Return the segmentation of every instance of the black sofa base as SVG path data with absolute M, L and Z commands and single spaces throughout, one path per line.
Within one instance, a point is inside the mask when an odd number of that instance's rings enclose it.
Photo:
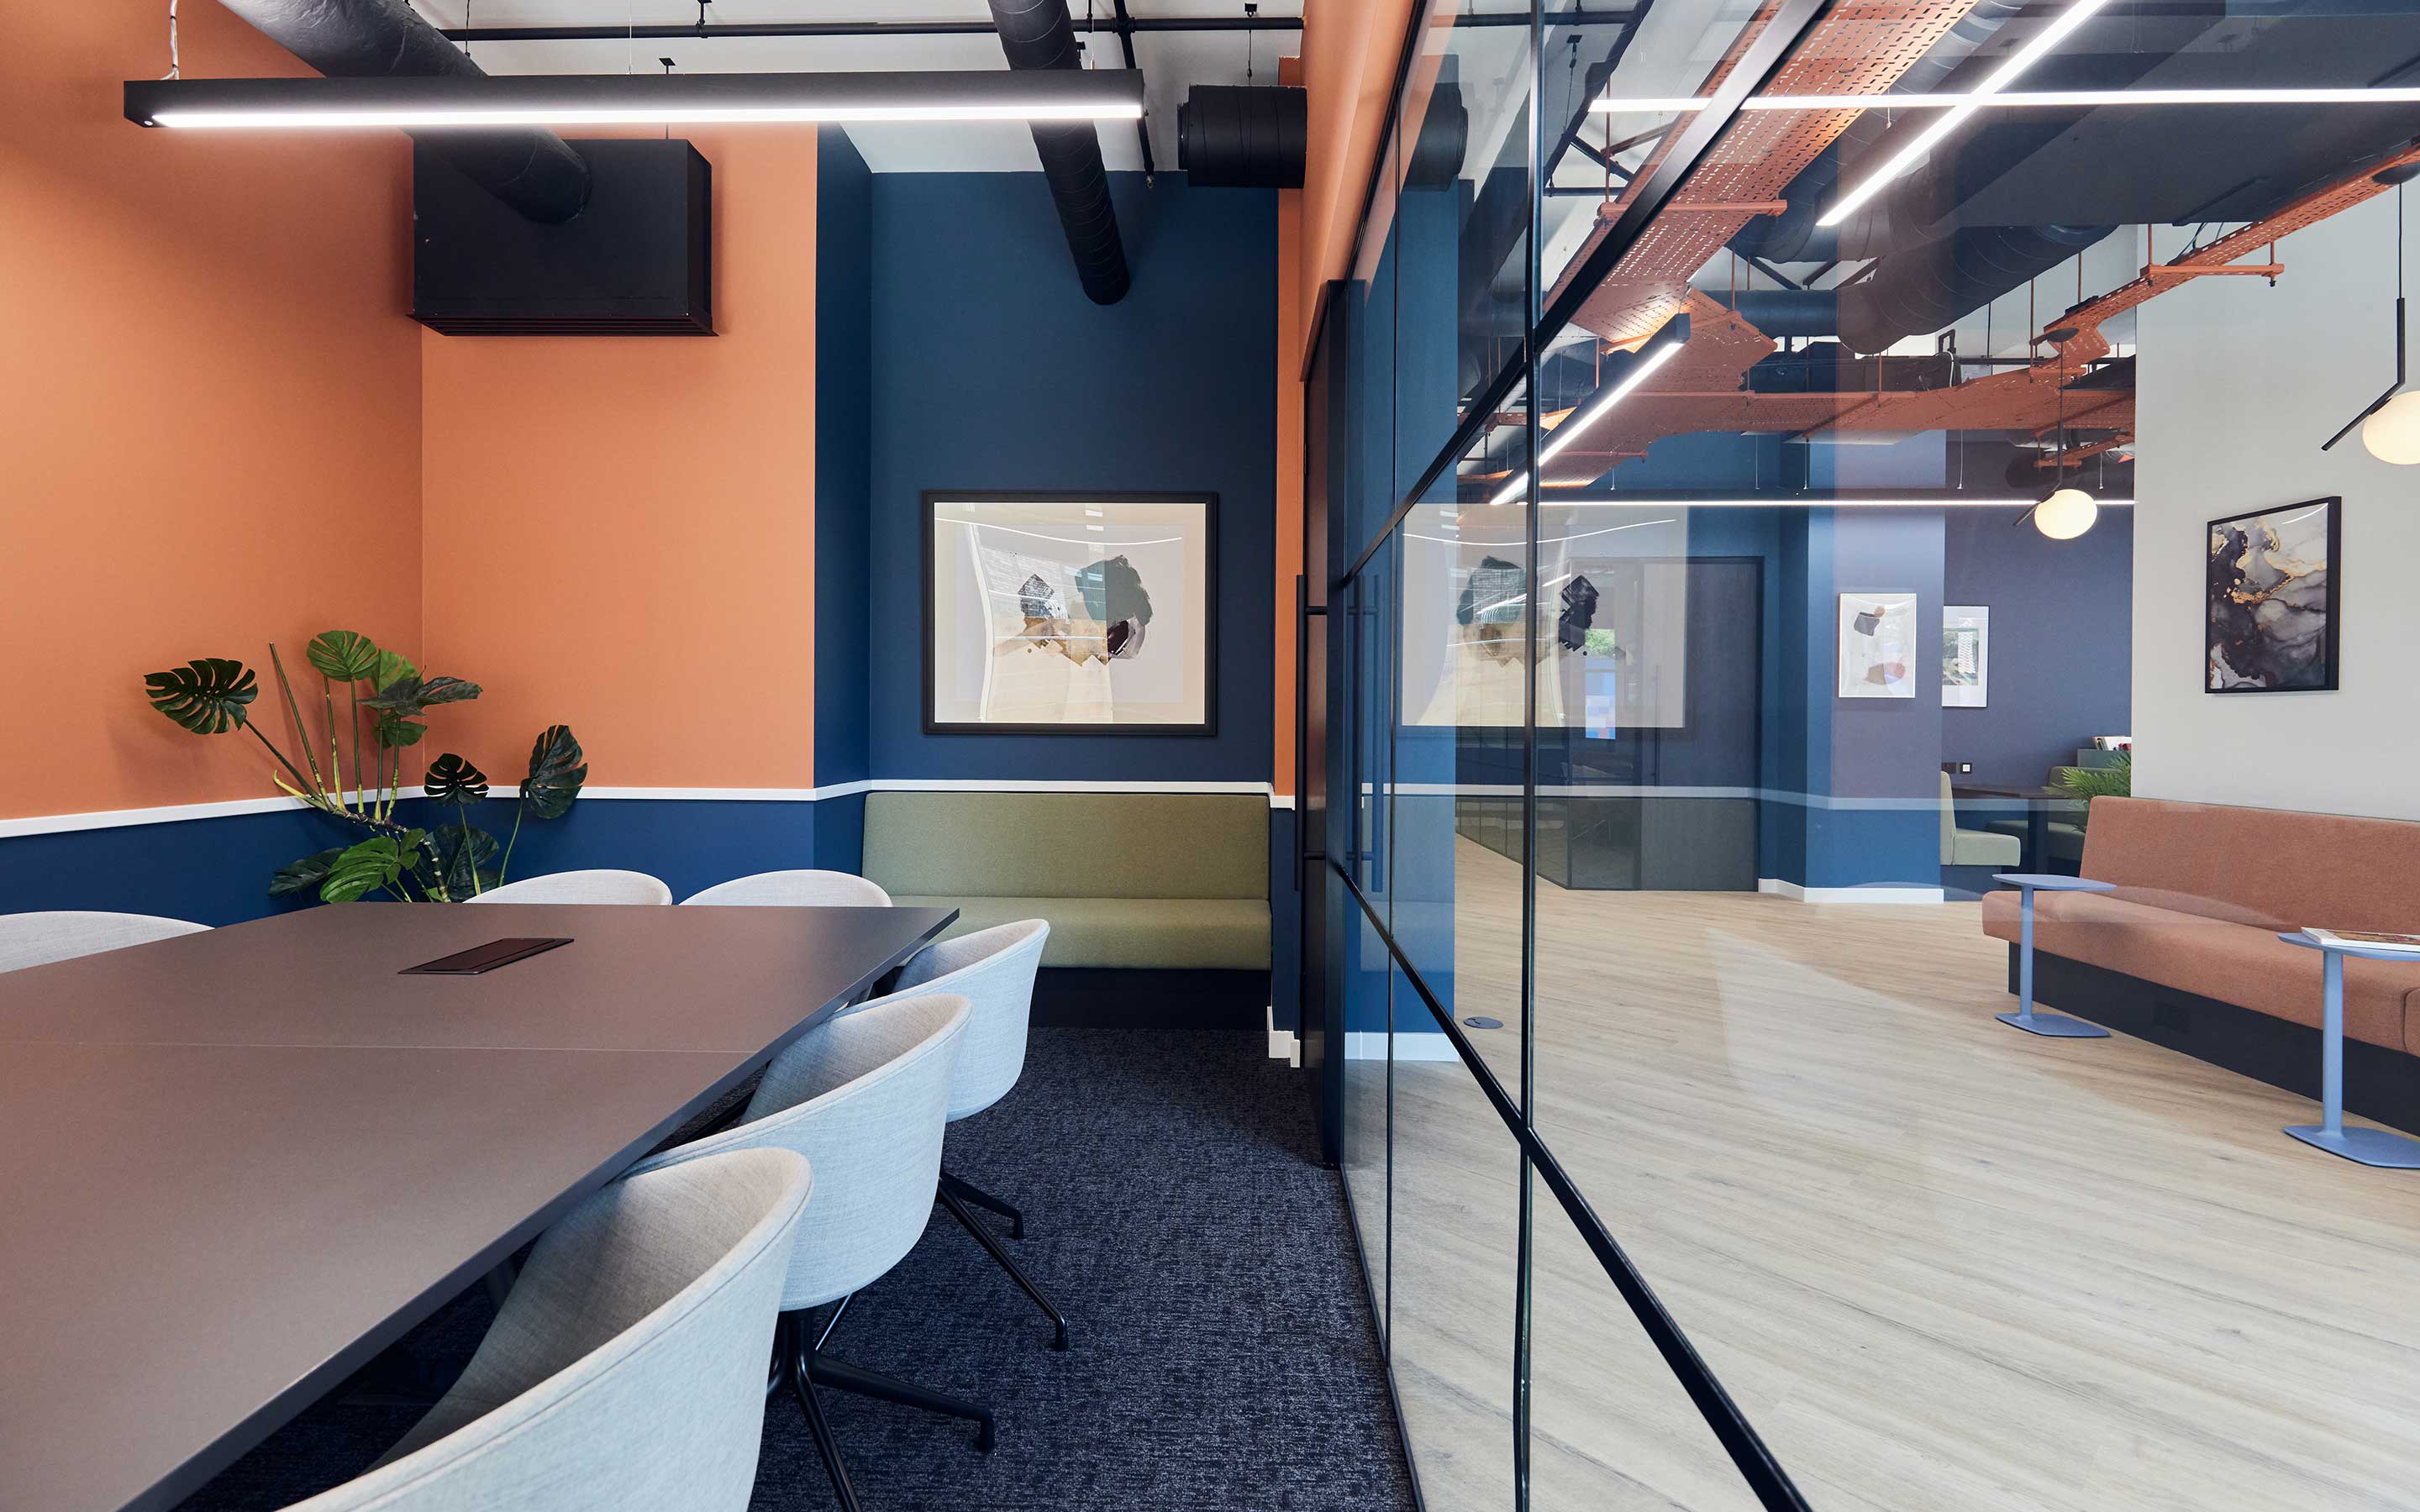
M 2319 1029 L 2040 950 L 2036 953 L 2035 1001 L 2317 1102 L 2319 1091 L 2321 1036 Z M 2420 1135 L 2420 1057 L 2349 1038 L 2344 1041 L 2346 1112 Z M 2009 945 L 2009 991 L 2017 991 L 2019 947 Z
M 1046 967 L 1037 972 L 1032 1023 L 1053 1027 L 1145 1027 L 1266 1031 L 1270 996 L 1270 972 L 1264 970 L 1167 969 Z

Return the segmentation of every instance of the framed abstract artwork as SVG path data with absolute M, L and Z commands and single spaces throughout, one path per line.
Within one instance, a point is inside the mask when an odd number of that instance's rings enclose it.
M 2341 499 L 2328 497 L 2211 521 L 2206 541 L 2205 690 L 2213 693 L 2336 690 L 2339 649 L 2338 573 Z
M 1843 594 L 1838 596 L 1838 696 L 1842 699 L 1914 699 L 1916 688 L 1917 596 L 1911 593 Z
M 1989 672 L 1989 609 L 1984 606 L 1946 606 L 1943 610 L 1942 703 L 1945 708 L 1978 708 L 1987 706 Z
M 1214 729 L 1217 495 L 1209 493 L 928 492 L 924 496 L 924 731 L 928 733 L 1212 733 Z

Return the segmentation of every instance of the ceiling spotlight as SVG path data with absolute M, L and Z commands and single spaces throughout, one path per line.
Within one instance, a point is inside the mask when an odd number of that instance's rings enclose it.
M 2395 378 L 2385 393 L 2322 444 L 2322 451 L 2329 451 L 2358 425 L 2366 449 L 2380 460 L 2397 465 L 2420 465 L 2420 392 L 2407 392 L 2407 321 L 2404 287 L 2404 228 L 2402 187 L 2420 174 L 2420 163 L 2401 162 L 2373 173 L 2373 180 L 2396 189 L 2396 288 L 2394 329 L 2396 359 Z

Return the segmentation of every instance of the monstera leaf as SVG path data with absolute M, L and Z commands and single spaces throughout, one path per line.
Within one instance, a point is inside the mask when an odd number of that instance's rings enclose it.
M 418 744 L 426 735 L 427 726 L 389 714 L 380 718 L 374 728 L 374 733 L 379 745 L 385 748 L 404 748 Z
M 186 731 L 202 735 L 226 733 L 248 723 L 247 707 L 258 694 L 256 674 L 238 660 L 202 657 L 179 668 L 146 675 L 147 696 L 154 708 Z
M 440 828 L 434 835 L 438 849 L 439 873 L 447 896 L 458 902 L 497 886 L 498 876 L 489 864 L 495 859 L 499 847 L 493 836 L 484 830 L 467 825 Z
M 411 673 L 408 673 L 362 701 L 365 706 L 403 715 L 417 714 L 429 705 L 477 699 L 483 691 L 480 686 L 458 678 L 440 676 L 424 680 Z
M 336 861 L 344 853 L 344 847 L 334 847 L 288 863 L 275 871 L 267 893 L 271 898 L 287 897 L 308 892 L 316 893 L 327 880 Z
M 381 649 L 378 653 L 376 664 L 367 679 L 374 689 L 384 689 L 406 678 L 418 679 L 417 669 L 410 659 L 394 651 Z
M 414 827 L 398 836 L 379 834 L 345 849 L 337 855 L 318 894 L 324 902 L 352 902 L 380 887 L 394 887 L 405 871 L 417 863 L 419 847 L 427 833 Z
M 528 775 L 520 785 L 520 798 L 531 815 L 544 820 L 559 817 L 570 809 L 587 777 L 587 768 L 580 743 L 566 725 L 553 725 L 542 732 L 533 746 Z
M 305 657 L 313 667 L 334 682 L 351 683 L 371 678 L 378 670 L 382 653 L 368 638 L 353 631 L 333 630 L 320 633 L 307 644 Z
M 441 755 L 427 769 L 424 780 L 426 797 L 437 802 L 463 807 L 481 801 L 489 795 L 489 779 L 479 768 L 458 754 L 449 752 Z

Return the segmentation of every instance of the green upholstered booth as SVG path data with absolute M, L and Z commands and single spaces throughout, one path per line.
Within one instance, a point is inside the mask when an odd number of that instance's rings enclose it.
M 968 792 L 876 792 L 866 797 L 862 873 L 884 887 L 899 905 L 955 907 L 962 913 L 951 934 L 1035 917 L 1051 924 L 1044 968 L 1264 973 L 1271 965 L 1267 799 L 1254 795 Z

